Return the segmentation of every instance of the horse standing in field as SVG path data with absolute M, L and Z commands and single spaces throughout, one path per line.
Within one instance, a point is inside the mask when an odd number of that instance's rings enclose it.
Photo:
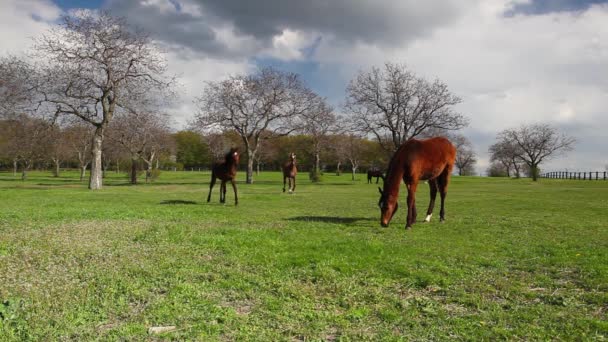
M 240 155 L 237 148 L 233 148 L 226 154 L 224 162 L 217 162 L 213 165 L 209 192 L 207 202 L 210 202 L 212 190 L 218 177 L 221 181 L 220 190 L 220 203 L 225 203 L 226 197 L 226 182 L 230 181 L 234 190 L 235 202 L 235 206 L 238 205 L 238 199 L 237 190 L 235 182 L 236 174 L 240 158 Z
M 376 184 L 378 184 L 379 178 L 382 178 L 384 182 L 384 176 L 381 170 L 373 168 L 367 171 L 367 178 L 368 184 L 371 184 L 372 182 L 372 178 L 375 177 L 376 177 Z
M 441 199 L 440 222 L 445 220 L 444 204 L 450 177 L 455 161 L 456 149 L 446 138 L 436 137 L 425 140 L 410 139 L 400 146 L 391 159 L 384 184 L 384 190 L 379 188 L 380 194 L 379 206 L 381 210 L 381 226 L 387 227 L 398 208 L 398 197 L 401 180 L 406 184 L 408 192 L 407 201 L 408 208 L 406 229 L 411 229 L 412 225 L 416 220 L 417 215 L 415 201 L 415 194 L 419 180 L 428 180 L 430 188 L 430 201 L 425 222 L 430 222 L 437 192 L 439 190 Z
M 288 180 L 288 188 L 290 193 L 295 192 L 297 171 L 296 162 L 296 156 L 293 152 L 289 154 L 289 160 L 284 164 L 282 168 L 283 172 L 283 182 L 284 180 L 283 192 L 287 191 L 286 190 L 285 185 Z

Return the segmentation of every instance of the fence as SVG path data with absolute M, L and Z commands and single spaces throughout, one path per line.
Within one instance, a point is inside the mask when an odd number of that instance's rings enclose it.
M 544 173 L 540 175 L 541 178 L 560 179 L 565 179 L 586 180 L 607 180 L 607 174 L 608 172 L 604 171 L 586 172 L 577 172 L 561 171 L 552 172 Z

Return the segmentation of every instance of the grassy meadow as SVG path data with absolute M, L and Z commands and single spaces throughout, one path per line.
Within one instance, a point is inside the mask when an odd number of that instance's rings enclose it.
M 508 339 L 533 340 L 608 340 L 608 181 L 522 180 L 454 176 L 448 192 L 445 223 L 438 223 L 439 204 L 431 223 L 417 223 L 411 231 L 405 231 L 404 195 L 401 191 L 401 206 L 389 228 L 380 228 L 377 185 L 368 185 L 363 174 L 353 183 L 348 175 L 325 174 L 322 184 L 313 184 L 301 173 L 295 195 L 283 194 L 280 173 L 261 173 L 253 185 L 244 185 L 244 173 L 239 173 L 239 204 L 237 208 L 229 186 L 226 205 L 220 205 L 217 185 L 210 204 L 205 202 L 210 174 L 203 172 L 163 172 L 155 184 L 130 186 L 124 174 L 109 173 L 103 190 L 91 193 L 75 172 L 64 172 L 60 178 L 34 171 L 25 182 L 7 172 L 0 173 L 0 340 L 260 340 L 485 340 Z M 419 219 L 423 219 L 428 201 L 428 186 L 420 185 L 418 195 Z M 175 330 L 157 335 L 149 333 L 150 327 L 175 326 Z

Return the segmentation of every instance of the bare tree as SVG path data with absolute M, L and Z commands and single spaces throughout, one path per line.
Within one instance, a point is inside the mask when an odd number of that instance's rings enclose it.
M 337 132 L 337 120 L 336 116 L 333 112 L 333 108 L 327 104 L 325 99 L 317 96 L 313 99 L 314 105 L 300 116 L 301 121 L 300 125 L 302 132 L 310 136 L 312 145 L 310 151 L 313 157 L 313 166 L 311 172 L 311 180 L 318 181 L 320 176 L 320 157 L 324 147 L 326 148 L 330 133 Z
M 467 125 L 468 121 L 460 114 L 454 111 L 453 106 L 461 102 L 461 99 L 450 92 L 446 84 L 438 80 L 431 82 L 417 76 L 403 65 L 386 63 L 383 69 L 373 67 L 371 71 L 362 71 L 349 83 L 346 92 L 345 110 L 353 113 L 354 127 L 366 134 L 373 134 L 385 150 L 392 152 L 398 149 L 400 145 L 409 139 L 420 135 L 429 129 L 450 130 L 457 130 Z
M 488 176 L 491 177 L 503 177 L 507 176 L 508 177 L 507 171 L 507 167 L 503 163 L 499 162 L 492 162 L 488 167 L 486 171 Z
M 92 140 L 90 189 L 100 189 L 102 185 L 102 161 L 101 156 L 104 137 L 117 109 L 125 105 L 126 99 L 145 95 L 152 91 L 162 92 L 170 89 L 173 80 L 166 80 L 163 76 L 166 69 L 165 60 L 146 33 L 129 28 L 124 18 L 115 17 L 106 12 L 80 11 L 63 18 L 62 24 L 49 30 L 48 33 L 36 39 L 34 49 L 40 61 L 40 69 L 42 80 L 39 88 L 44 97 L 40 104 L 49 105 L 57 115 L 73 115 L 92 125 L 95 129 Z
M 218 82 L 207 82 L 202 96 L 197 99 L 197 104 L 199 111 L 195 119 L 194 125 L 201 129 L 235 129 L 245 145 L 247 161 L 247 183 L 253 183 L 253 166 L 264 132 L 269 132 L 275 135 L 286 135 L 295 130 L 292 120 L 308 110 L 315 96 L 301 81 L 297 74 L 282 72 L 272 68 L 265 68 L 251 75 L 232 76 L 226 80 Z
M 169 131 L 167 124 L 167 117 L 161 114 L 143 111 L 138 113 L 135 109 L 119 114 L 121 120 L 117 120 L 110 125 L 111 129 L 109 135 L 110 139 L 116 141 L 128 152 L 131 159 L 131 184 L 137 184 L 137 173 L 139 160 L 142 160 L 146 165 L 146 182 L 149 182 L 154 162 L 164 146 L 165 141 L 168 139 Z
M 477 161 L 473 148 L 472 144 L 470 140 L 461 134 L 451 135 L 450 139 L 456 148 L 457 151 L 455 163 L 459 171 L 459 175 L 462 176 L 470 175 L 474 174 L 474 166 Z
M 0 119 L 13 117 L 13 116 L 27 112 L 35 97 L 35 90 L 37 82 L 36 74 L 32 67 L 25 60 L 12 56 L 5 56 L 0 58 Z
M 80 181 L 83 181 L 88 167 L 91 161 L 91 147 L 93 142 L 92 138 L 94 132 L 92 127 L 82 122 L 78 121 L 71 124 L 65 128 L 63 134 L 65 139 L 67 140 L 72 152 L 76 157 L 78 161 L 80 173 Z
M 358 136 L 350 132 L 349 134 L 337 135 L 333 137 L 336 154 L 348 161 L 350 165 L 353 182 L 355 179 L 355 175 L 366 153 L 366 146 L 363 140 Z
M 529 167 L 533 181 L 537 180 L 539 173 L 539 164 L 552 157 L 568 151 L 572 150 L 575 142 L 574 138 L 561 133 L 555 128 L 547 124 L 534 124 L 530 125 L 523 125 L 516 129 L 509 129 L 502 131 L 499 135 L 499 140 L 512 143 L 518 147 L 518 158 L 525 162 Z
M 16 173 L 18 164 L 22 165 L 22 180 L 26 180 L 29 171 L 35 162 L 43 159 L 48 153 L 47 146 L 44 142 L 50 125 L 45 121 L 41 119 L 31 117 L 25 114 L 11 116 L 13 117 L 7 121 L 9 129 L 6 150 L 9 157 L 13 160 L 14 166 L 14 173 Z
M 256 168 L 256 176 L 259 175 L 260 169 L 261 169 L 261 165 L 271 161 L 278 156 L 278 147 L 272 139 L 274 137 L 270 134 L 266 134 L 263 139 L 261 139 L 259 148 L 255 158 Z
M 520 178 L 523 162 L 519 157 L 521 154 L 519 147 L 511 141 L 504 140 L 500 140 L 494 144 L 489 147 L 490 159 L 491 162 L 497 162 L 503 165 L 507 177 L 511 176 L 510 172 L 513 168 L 516 178 Z
M 48 147 L 48 158 L 53 162 L 53 173 L 54 177 L 60 177 L 60 167 L 62 162 L 70 158 L 72 154 L 72 151 L 68 137 L 61 126 L 57 124 L 53 124 L 48 127 L 42 143 Z

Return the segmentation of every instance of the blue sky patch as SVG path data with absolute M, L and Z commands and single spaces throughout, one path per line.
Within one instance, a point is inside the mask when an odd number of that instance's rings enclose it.
M 506 16 L 511 16 L 519 14 L 530 15 L 540 15 L 555 12 L 580 11 L 585 10 L 594 4 L 608 3 L 608 0 L 533 0 L 529 3 L 516 5 L 510 10 L 505 13 Z

